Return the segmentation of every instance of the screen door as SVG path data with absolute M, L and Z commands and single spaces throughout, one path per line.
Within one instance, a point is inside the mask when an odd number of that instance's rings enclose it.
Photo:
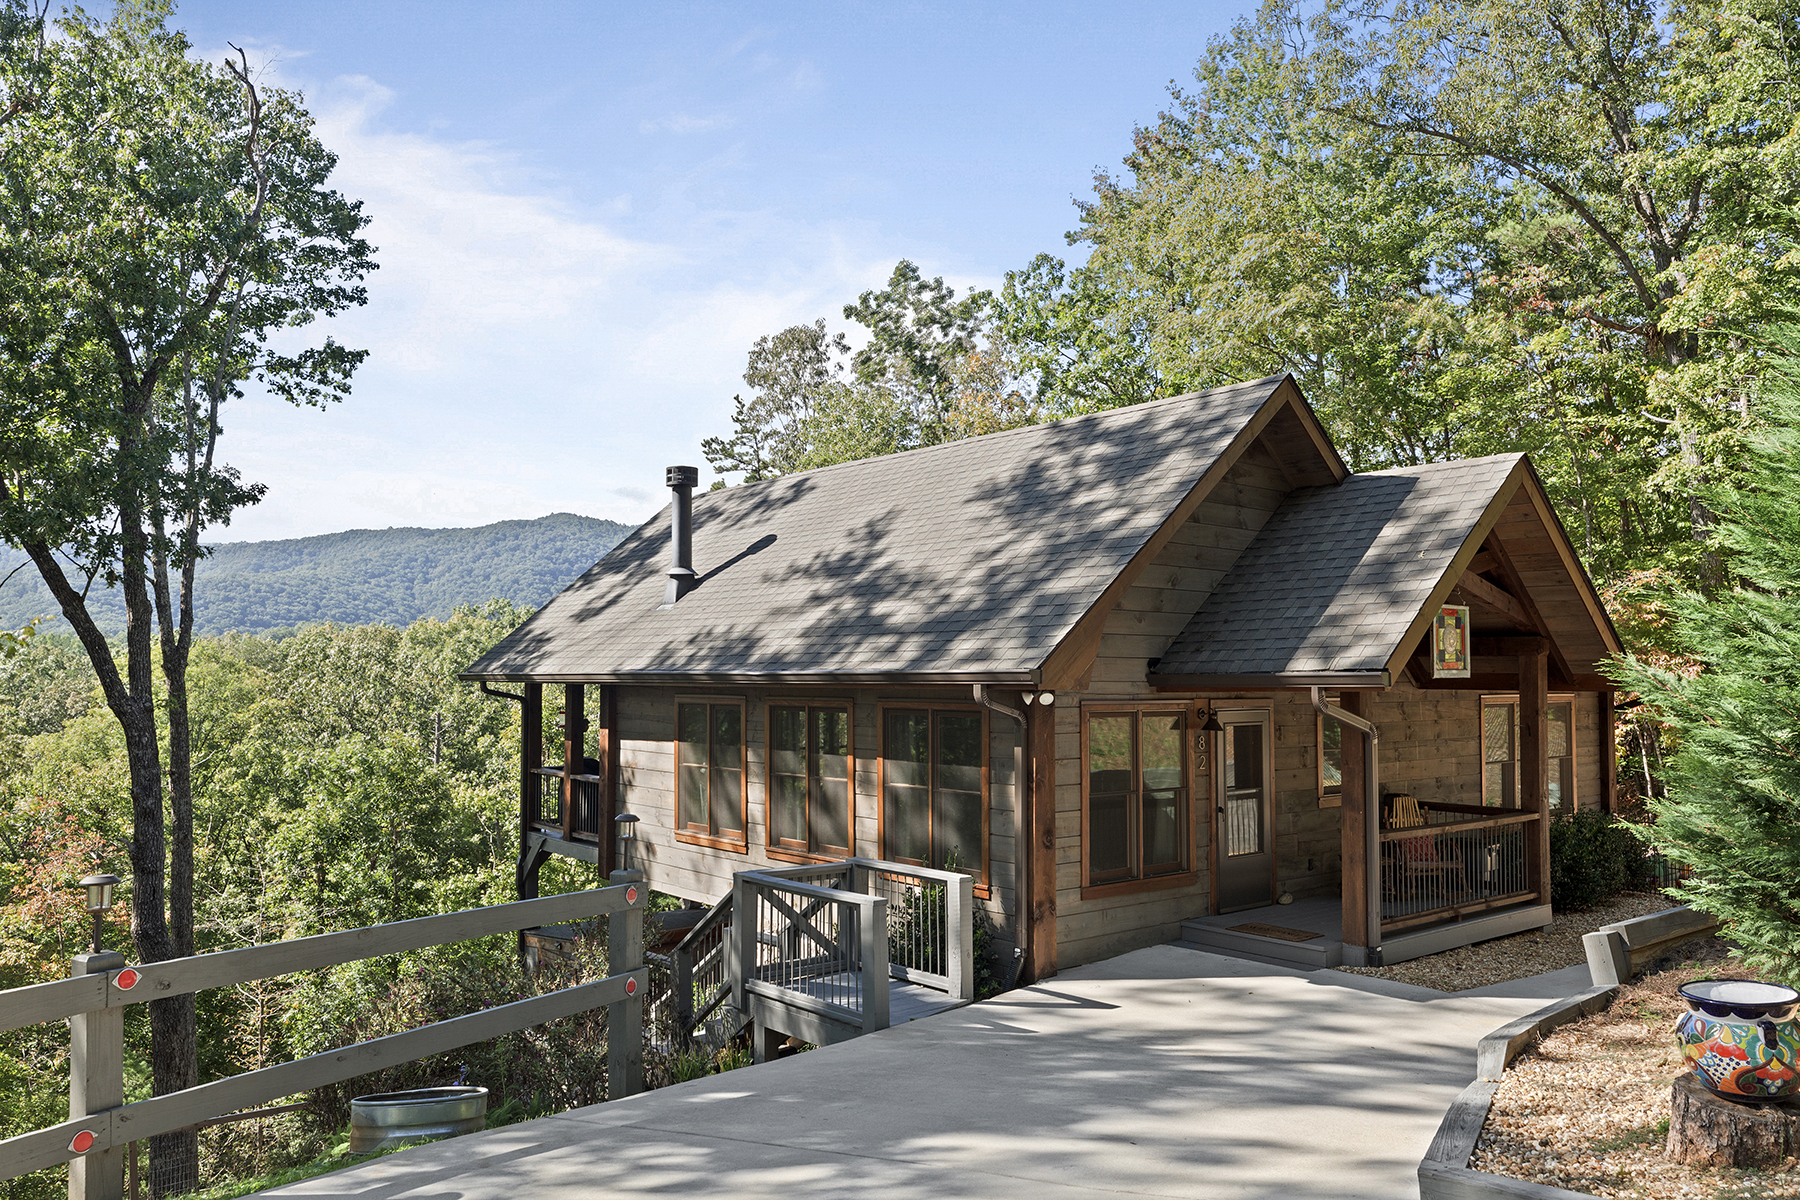
M 1215 760 L 1215 829 L 1220 911 L 1232 911 L 1263 906 L 1273 903 L 1273 858 L 1270 783 L 1271 768 L 1271 716 L 1267 710 L 1221 710 L 1216 714 L 1223 727 Z

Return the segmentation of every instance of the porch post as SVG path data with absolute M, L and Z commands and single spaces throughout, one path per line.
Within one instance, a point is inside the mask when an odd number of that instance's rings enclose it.
M 608 685 L 600 687 L 599 726 L 596 736 L 596 756 L 600 763 L 601 784 L 599 790 L 598 832 L 601 873 L 609 876 L 617 867 L 617 842 L 614 818 L 617 814 L 617 789 L 618 775 L 616 729 L 616 713 L 617 709 L 616 686 Z
M 1366 756 L 1367 738 L 1359 731 L 1345 726 L 1342 732 L 1341 744 L 1341 941 L 1346 946 L 1369 947 L 1377 943 L 1369 928 L 1368 892 L 1372 873 L 1368 859 L 1366 826 L 1368 810 Z M 1353 715 L 1365 716 L 1362 692 L 1347 689 L 1338 700 L 1338 707 Z
M 561 812 L 563 838 L 572 839 L 576 824 L 574 813 L 577 799 L 577 785 L 572 776 L 584 772 L 586 719 L 585 714 L 585 688 L 581 683 L 564 684 L 563 770 Z
M 1527 859 L 1533 889 L 1538 893 L 1540 905 L 1550 903 L 1550 877 L 1548 782 L 1548 659 L 1547 650 L 1541 648 L 1538 652 L 1519 655 L 1519 707 L 1518 786 L 1521 809 L 1538 812 L 1539 818 L 1528 840 Z
M 538 811 L 538 796 L 541 780 L 536 772 L 542 765 L 542 683 L 529 682 L 524 685 L 524 697 L 521 707 L 521 765 L 520 788 L 520 851 L 517 885 L 518 899 L 532 899 L 537 897 L 537 873 L 529 859 L 529 840 Z

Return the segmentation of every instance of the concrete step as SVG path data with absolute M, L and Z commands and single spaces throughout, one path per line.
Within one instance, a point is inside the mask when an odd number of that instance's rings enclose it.
M 1324 936 L 1305 942 L 1294 942 L 1254 934 L 1200 921 L 1188 921 L 1181 925 L 1182 941 L 1197 948 L 1223 954 L 1235 954 L 1313 969 L 1322 969 L 1342 965 L 1342 942 Z

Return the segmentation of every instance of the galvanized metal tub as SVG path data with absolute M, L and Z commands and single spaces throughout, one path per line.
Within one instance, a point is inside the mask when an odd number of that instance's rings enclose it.
M 369 1153 L 406 1144 L 450 1137 L 485 1129 L 488 1089 L 470 1086 L 452 1086 L 375 1094 L 351 1100 L 350 1153 Z

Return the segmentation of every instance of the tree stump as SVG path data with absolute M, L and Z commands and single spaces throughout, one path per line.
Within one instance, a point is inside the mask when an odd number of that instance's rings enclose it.
M 1709 1091 L 1691 1072 L 1678 1077 L 1672 1087 L 1671 1112 L 1666 1154 L 1677 1162 L 1692 1165 L 1739 1168 L 1777 1166 L 1787 1157 L 1800 1153 L 1800 1104 L 1794 1099 L 1760 1103 L 1742 1103 L 1722 1098 Z

